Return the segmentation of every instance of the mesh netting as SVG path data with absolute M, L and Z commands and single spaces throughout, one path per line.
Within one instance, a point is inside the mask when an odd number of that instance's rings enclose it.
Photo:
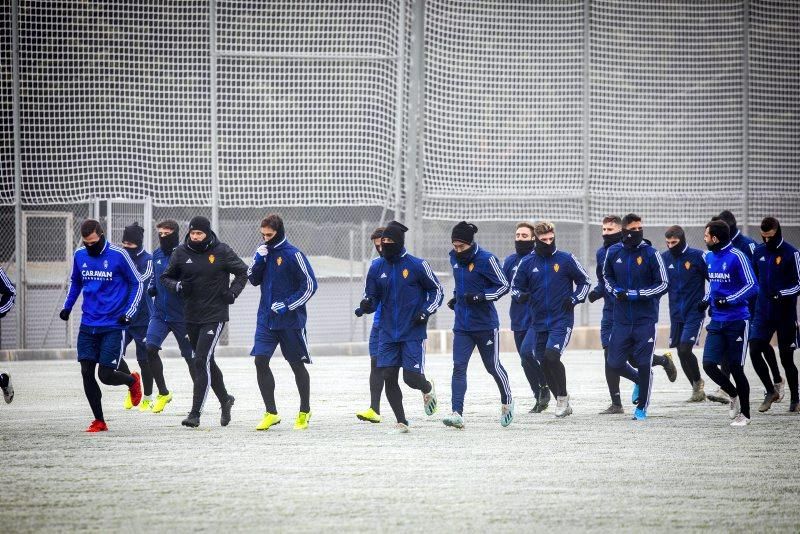
M 793 1 L 771 1 L 767 2 L 751 2 L 750 25 L 750 108 L 749 120 L 750 146 L 749 161 L 751 222 L 757 224 L 763 216 L 774 215 L 784 224 L 800 225 L 800 99 L 800 3 Z
M 10 3 L 5 2 L 0 5 L 0 42 L 4 43 L 0 48 L 0 205 L 14 204 L 14 149 L 12 91 L 12 52 L 11 7 Z
M 637 211 L 651 223 L 701 224 L 724 208 L 742 212 L 742 165 L 743 2 L 736 0 L 698 2 L 682 1 L 598 0 L 591 2 L 591 151 L 590 162 L 592 203 L 591 208 L 592 219 L 597 220 L 606 214 Z
M 35 0 L 21 3 L 19 19 L 20 35 L 23 202 L 46 204 L 83 201 L 99 197 L 153 198 L 155 203 L 178 205 L 206 204 L 210 203 L 208 12 L 207 2 L 178 0 L 142 3 L 126 2 L 60 2 Z
M 219 15 L 218 109 L 220 140 L 220 203 L 222 207 L 278 205 L 383 205 L 393 199 L 397 137 L 403 124 L 396 119 L 403 106 L 397 95 L 397 57 L 399 53 L 399 5 L 394 2 L 272 2 L 220 2 Z
M 583 182 L 582 151 L 582 104 L 583 2 L 490 2 L 430 0 L 425 5 L 425 164 L 423 216 L 435 219 L 479 218 L 484 220 L 528 217 L 533 212 L 563 220 L 581 220 Z

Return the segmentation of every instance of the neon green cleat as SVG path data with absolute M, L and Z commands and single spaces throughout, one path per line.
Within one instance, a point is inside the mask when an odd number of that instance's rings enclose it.
M 256 430 L 267 430 L 271 427 L 280 423 L 281 419 L 279 415 L 266 412 L 264 416 L 259 424 L 256 428 Z
M 154 402 L 151 398 L 143 398 L 139 405 L 139 411 L 144 412 L 146 412 L 151 411 L 155 403 Z
M 311 417 L 311 411 L 307 412 L 299 412 L 296 420 L 294 426 L 294 430 L 304 430 L 308 428 L 308 423 Z
M 172 402 L 173 396 L 171 392 L 165 395 L 159 394 L 153 404 L 152 411 L 154 413 L 161 413 L 164 409 L 168 403 Z
M 380 423 L 382 419 L 380 414 L 376 413 L 371 407 L 366 410 L 361 412 L 356 413 L 356 415 L 359 420 L 366 421 L 373 423 Z
M 130 391 L 129 389 L 126 393 L 125 400 L 124 398 L 123 406 L 125 410 L 129 410 L 133 408 L 133 404 Z

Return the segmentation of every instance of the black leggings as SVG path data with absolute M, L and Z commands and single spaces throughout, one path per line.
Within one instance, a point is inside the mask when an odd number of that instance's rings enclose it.
M 257 379 L 262 398 L 265 405 L 266 412 L 273 414 L 278 414 L 274 395 L 275 387 L 275 379 L 270 367 L 270 357 L 255 357 L 255 364 L 257 372 Z M 304 362 L 300 361 L 288 362 L 295 376 L 296 384 L 300 398 L 300 405 L 299 412 L 310 413 L 310 377 Z
M 197 415 L 201 413 L 207 396 L 209 385 L 214 392 L 221 404 L 227 400 L 228 396 L 221 371 L 214 360 L 214 350 L 225 325 L 223 322 L 205 324 L 187 323 L 186 329 L 195 356 L 193 362 L 195 366 L 193 400 L 191 412 Z
M 735 387 L 730 381 L 720 368 L 720 367 L 710 362 L 704 362 L 703 367 L 707 375 L 725 391 L 732 399 L 738 396 L 739 398 L 742 414 L 750 419 L 750 413 L 749 398 L 750 390 L 748 381 L 745 375 L 743 367 L 737 362 L 728 362 L 728 369 L 735 382 Z
M 80 361 L 83 385 L 85 394 L 95 419 L 100 421 L 104 421 L 101 399 L 102 395 L 99 385 L 95 377 L 95 370 L 97 366 L 96 362 L 85 360 Z M 98 373 L 101 382 L 105 384 L 114 386 L 121 385 L 130 386 L 134 381 L 133 377 L 129 374 L 119 371 L 109 367 L 100 366 Z
M 384 379 L 382 369 L 377 367 L 377 357 L 370 357 L 370 373 L 369 377 L 370 395 L 370 406 L 375 413 L 380 414 L 380 409 L 381 395 L 383 391 Z
M 382 369 L 387 399 L 393 411 L 398 423 L 408 424 L 405 414 L 402 399 L 403 399 L 402 392 L 399 386 L 399 367 L 387 367 Z M 432 386 L 423 374 L 404 370 L 403 375 L 404 382 L 413 389 L 420 390 L 425 394 L 431 392 Z
M 693 344 L 689 343 L 680 343 L 677 348 L 678 356 L 684 373 L 692 386 L 693 384 L 701 379 L 697 356 L 693 352 Z

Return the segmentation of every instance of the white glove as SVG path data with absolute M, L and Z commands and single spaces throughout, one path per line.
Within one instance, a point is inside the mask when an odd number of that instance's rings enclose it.
M 261 244 L 256 250 L 256 254 L 262 258 L 266 257 L 268 254 L 268 246 L 265 244 Z

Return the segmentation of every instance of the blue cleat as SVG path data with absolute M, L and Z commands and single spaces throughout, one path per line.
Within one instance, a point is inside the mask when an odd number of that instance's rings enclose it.
M 635 384 L 633 388 L 631 400 L 632 404 L 638 404 L 639 398 L 639 387 L 638 383 L 636 384 Z
M 636 408 L 633 416 L 632 419 L 637 421 L 641 421 L 646 420 L 647 416 L 646 409 Z

